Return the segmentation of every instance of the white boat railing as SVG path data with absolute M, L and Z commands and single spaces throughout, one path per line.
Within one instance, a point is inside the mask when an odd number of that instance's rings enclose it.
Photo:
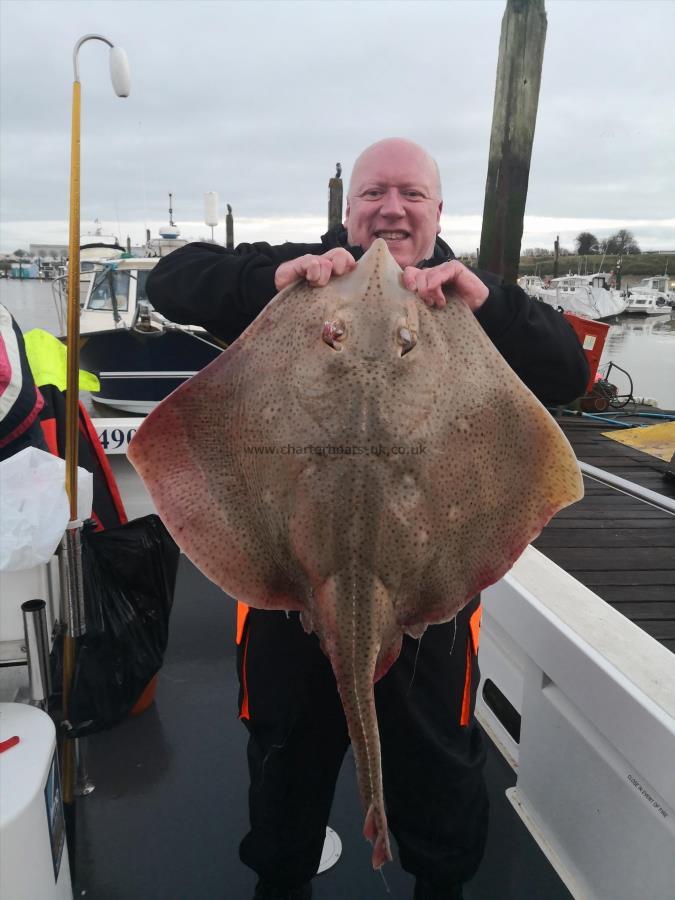
M 658 508 L 670 514 L 675 516 L 675 500 L 662 494 L 647 488 L 609 472 L 579 460 L 578 464 L 581 471 L 585 476 Z
M 484 592 L 480 660 L 482 674 L 477 703 L 477 717 L 517 773 L 517 783 L 506 795 L 573 896 L 582 900 L 628 900 L 672 897 L 675 869 L 675 656 L 531 546 L 504 579 Z M 511 706 L 511 720 L 494 700 L 495 689 Z

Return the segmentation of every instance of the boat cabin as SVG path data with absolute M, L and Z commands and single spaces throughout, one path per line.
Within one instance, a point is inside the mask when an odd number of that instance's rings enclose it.
M 611 275 L 608 273 L 595 273 L 590 275 L 570 274 L 551 280 L 551 286 L 559 289 L 564 292 L 574 291 L 583 288 L 601 288 L 607 290 L 611 290 Z
M 89 264 L 95 269 L 81 314 L 81 333 L 86 333 L 121 327 L 131 328 L 141 311 L 139 305 L 149 313 L 150 307 L 145 288 L 149 273 L 158 262 L 158 258 L 129 258 L 110 261 L 101 261 Z
M 675 277 L 670 277 L 667 275 L 661 275 L 642 279 L 637 286 L 636 290 L 654 290 L 666 293 L 675 290 Z

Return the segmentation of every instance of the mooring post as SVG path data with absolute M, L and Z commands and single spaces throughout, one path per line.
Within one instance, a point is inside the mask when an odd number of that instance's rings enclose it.
M 233 219 L 232 208 L 230 204 L 227 204 L 226 225 L 226 248 L 234 249 L 234 240 Z
M 329 180 L 328 220 L 328 229 L 342 225 L 343 186 L 341 175 L 341 165 L 338 161 L 336 164 L 336 175 Z
M 515 282 L 518 270 L 531 156 L 536 120 L 547 23 L 544 0 L 507 0 L 501 31 L 481 238 L 479 267 L 500 274 L 509 282 Z

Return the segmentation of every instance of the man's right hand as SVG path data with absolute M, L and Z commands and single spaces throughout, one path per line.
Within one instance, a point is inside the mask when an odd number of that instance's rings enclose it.
M 342 248 L 335 248 L 321 255 L 305 255 L 281 264 L 275 272 L 275 288 L 279 291 L 298 280 L 305 279 L 312 287 L 324 287 L 332 277 L 342 275 L 354 269 L 356 265 L 354 257 L 346 250 Z

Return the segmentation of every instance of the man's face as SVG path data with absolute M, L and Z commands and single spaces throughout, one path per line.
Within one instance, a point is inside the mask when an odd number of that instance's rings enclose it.
M 432 255 L 436 237 L 440 230 L 439 224 L 442 207 L 436 170 L 432 160 L 421 152 L 420 148 L 406 144 L 392 142 L 384 145 L 376 145 L 357 160 L 352 176 L 345 217 L 349 244 L 361 246 L 365 251 L 378 238 L 385 239 L 390 251 L 400 266 L 414 265 Z

